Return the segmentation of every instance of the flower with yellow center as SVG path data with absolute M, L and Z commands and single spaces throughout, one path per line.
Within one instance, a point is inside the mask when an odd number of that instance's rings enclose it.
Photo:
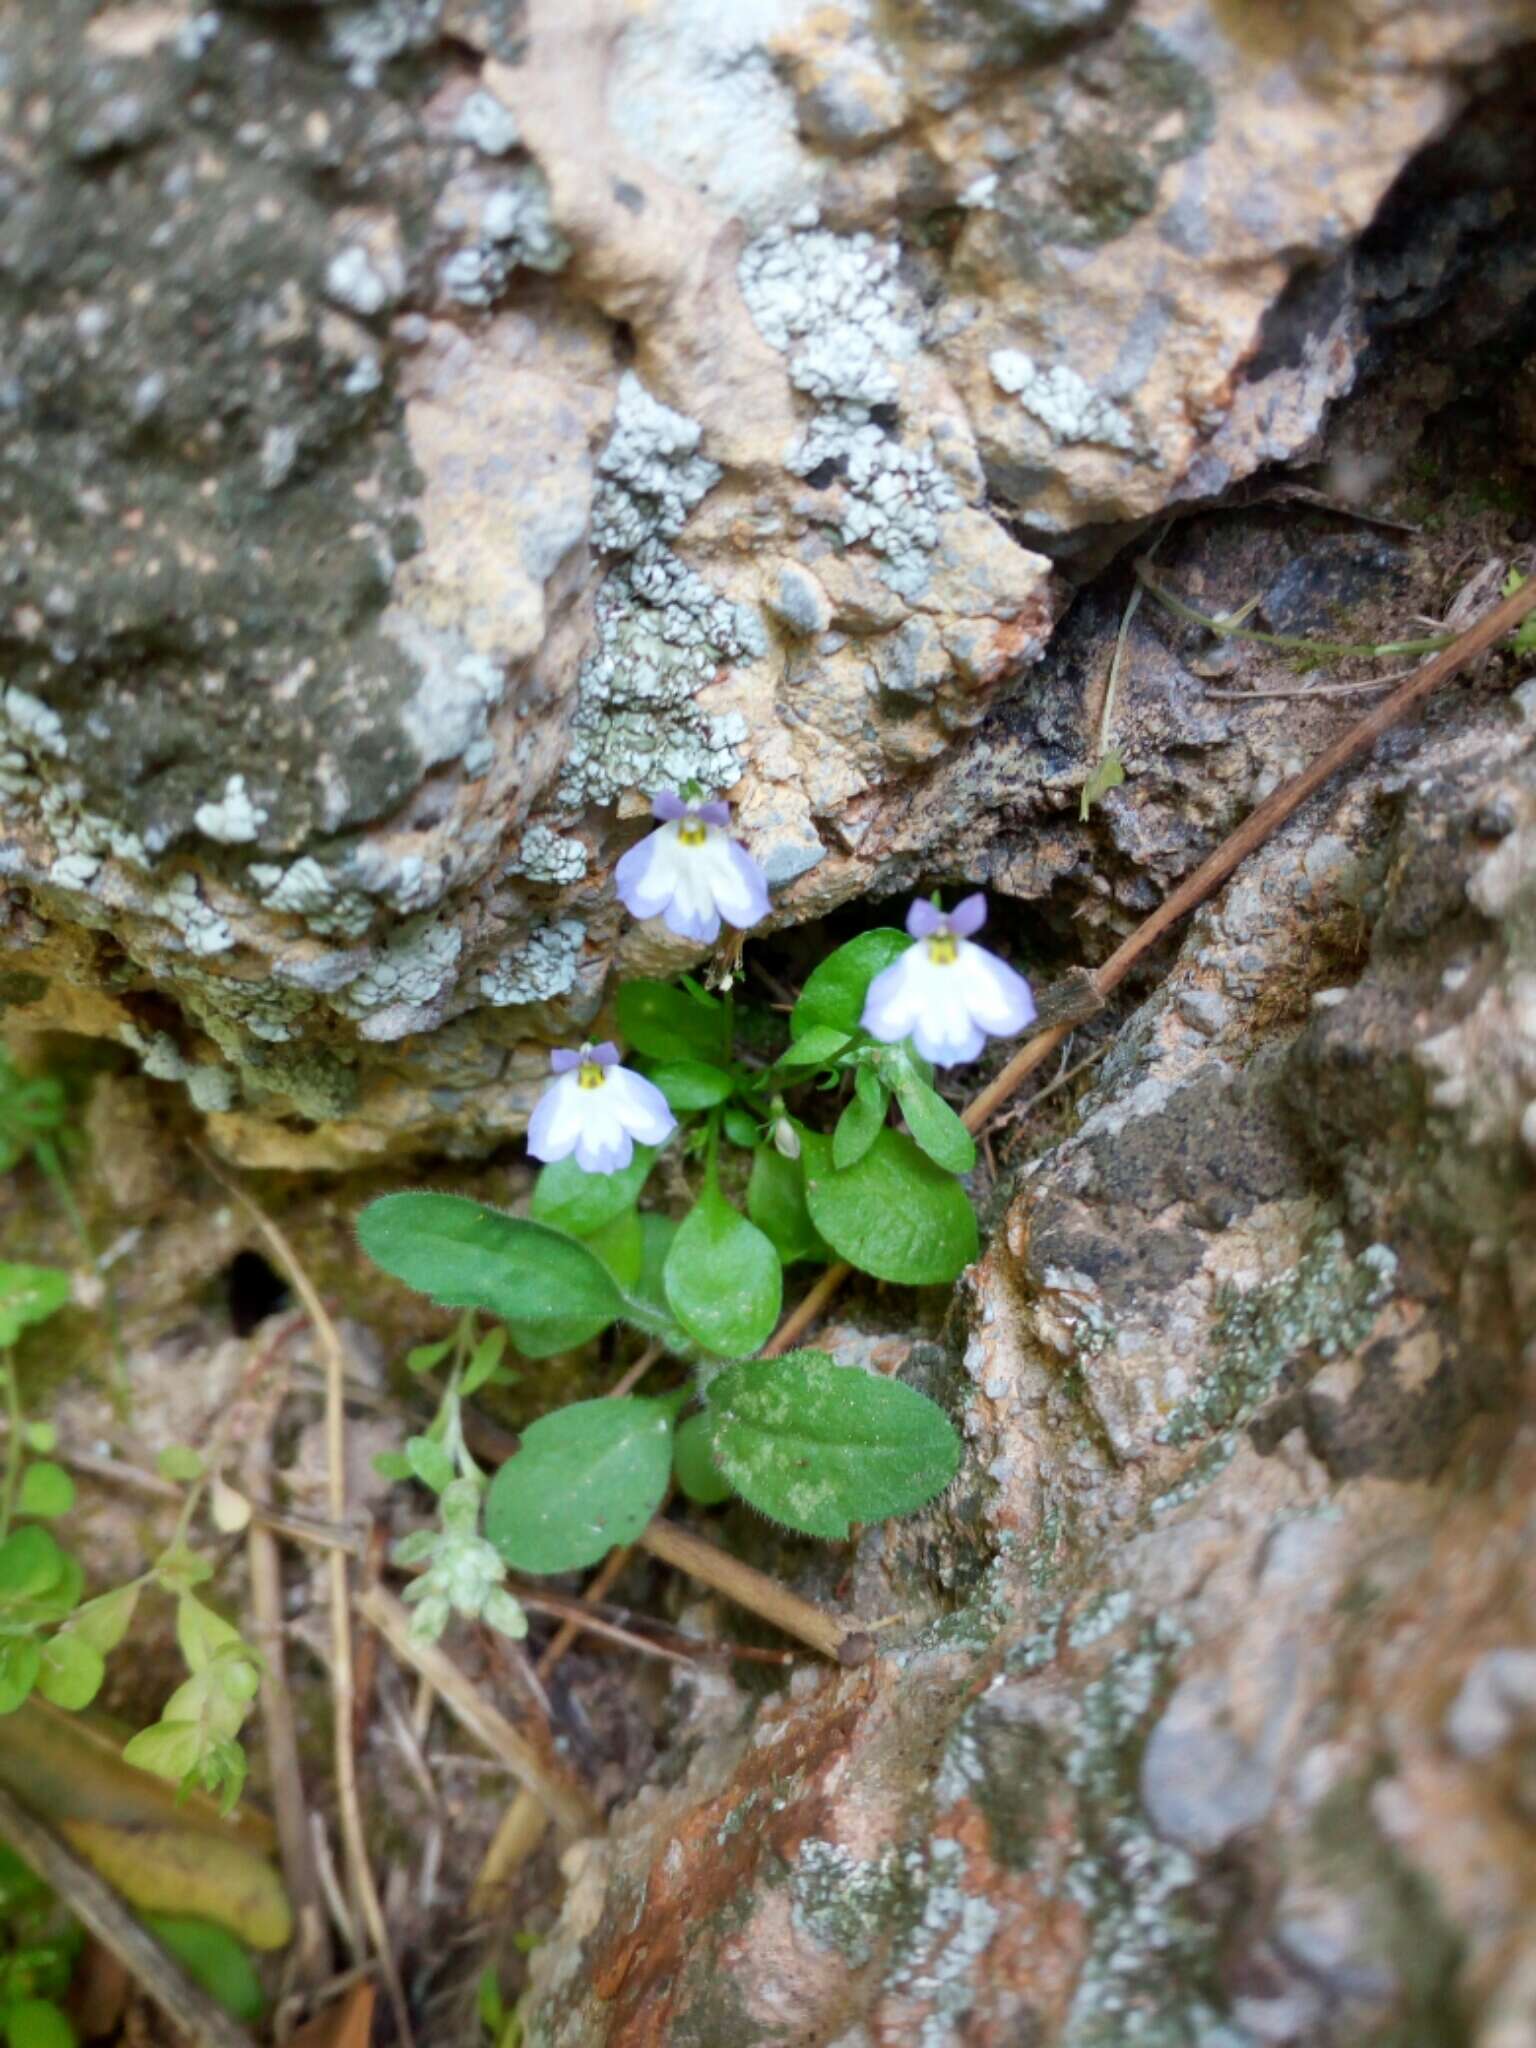
M 652 802 L 659 827 L 623 856 L 615 869 L 615 884 L 623 905 L 638 919 L 661 916 L 670 932 L 701 943 L 712 943 L 719 935 L 722 920 L 741 930 L 749 929 L 768 915 L 767 883 L 755 860 L 729 833 L 730 811 L 725 803 L 686 804 L 677 792 L 664 792 Z
M 583 1171 L 604 1174 L 621 1170 L 632 1161 L 634 1143 L 659 1144 L 674 1130 L 677 1121 L 657 1086 L 620 1064 L 616 1046 L 606 1043 L 577 1050 L 558 1049 L 550 1057 L 555 1078 L 538 1102 L 528 1126 L 527 1143 L 530 1155 L 548 1164 L 572 1156 Z
M 945 914 L 924 898 L 912 902 L 905 925 L 915 943 L 870 983 L 861 1020 L 863 1030 L 883 1042 L 894 1043 L 910 1037 L 919 1053 L 938 1066 L 958 1065 L 977 1058 L 989 1036 L 1016 1036 L 1035 1018 L 1035 1007 L 1028 985 L 1017 972 L 989 950 L 971 941 L 986 917 L 985 895 L 977 892 Z

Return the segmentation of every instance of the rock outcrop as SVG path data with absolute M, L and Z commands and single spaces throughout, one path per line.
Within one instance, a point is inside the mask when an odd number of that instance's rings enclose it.
M 472 1154 L 521 1126 L 549 1043 L 595 1017 L 621 940 L 608 877 L 652 790 L 693 777 L 728 791 L 792 923 L 920 871 L 1043 898 L 1073 869 L 1079 908 L 1103 837 L 1069 817 L 1093 744 L 1083 677 L 1040 665 L 1075 567 L 1139 524 L 1304 450 L 1386 320 L 1507 223 L 1507 171 L 1447 196 L 1373 265 L 1359 243 L 1395 181 L 1536 25 L 1530 0 L 1286 10 L 1235 0 L 900 0 L 885 9 L 691 0 L 380 0 L 200 11 L 174 0 L 75 1 L 5 19 L 0 314 L 7 326 L 0 772 L 0 926 L 22 1022 L 114 1039 L 155 1076 L 183 1080 L 225 1152 L 253 1164 L 339 1166 L 430 1147 Z M 995 856 L 982 719 L 1005 686 L 1052 735 L 1039 779 L 1008 801 L 1039 823 L 1030 850 Z M 1160 738 L 1115 824 L 1128 908 L 1137 861 L 1170 836 L 1148 795 L 1230 727 L 1210 705 Z M 623 941 L 632 962 L 671 969 L 687 957 L 645 931 Z M 1232 800 L 1277 764 L 1248 758 L 1225 786 Z

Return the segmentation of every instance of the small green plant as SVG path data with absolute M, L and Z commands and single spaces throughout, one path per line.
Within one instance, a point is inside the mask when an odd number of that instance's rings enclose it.
M 554 1078 L 529 1123 L 529 1151 L 544 1161 L 525 1217 L 450 1193 L 404 1192 L 373 1201 L 358 1219 L 361 1247 L 385 1270 L 442 1305 L 495 1318 L 527 1359 L 569 1352 L 622 1323 L 690 1370 L 669 1393 L 580 1401 L 537 1420 L 488 1486 L 464 1448 L 457 1402 L 467 1388 L 472 1324 L 461 1324 L 450 1387 L 432 1432 L 409 1443 L 387 1469 L 423 1480 L 442 1501 L 442 1529 L 407 1538 L 400 1560 L 428 1566 L 416 1587 L 418 1627 L 436 1634 L 454 1610 L 521 1632 L 487 1557 L 532 1574 L 578 1570 L 639 1535 L 674 1481 L 703 1504 L 735 1495 L 792 1530 L 823 1538 L 924 1505 L 951 1481 L 960 1444 L 943 1412 L 914 1389 L 810 1351 L 758 1358 L 780 1319 L 786 1267 L 840 1260 L 883 1281 L 915 1286 L 952 1284 L 977 1253 L 976 1217 L 960 1178 L 976 1161 L 971 1132 L 935 1088 L 933 1066 L 975 1059 L 987 1037 L 1020 1031 L 1034 1014 L 1024 981 L 972 938 L 985 914 L 978 895 L 945 913 L 925 900 L 912 905 L 906 930 L 869 930 L 837 949 L 808 976 L 787 1024 L 696 982 L 627 981 L 616 993 L 616 1026 L 641 1066 L 631 1070 L 611 1043 L 553 1055 Z M 699 940 L 760 916 L 767 893 L 744 877 L 745 850 L 724 838 L 724 806 L 690 806 L 675 796 L 657 801 L 662 827 L 618 865 L 625 904 Z M 680 1214 L 645 1207 L 659 1150 L 676 1142 L 688 1195 Z
M 189 1486 L 171 1542 L 144 1574 L 85 1601 L 83 1569 L 42 1523 L 68 1513 L 74 1504 L 75 1486 L 66 1469 L 47 1455 L 58 1446 L 54 1426 L 25 1419 L 12 1348 L 25 1328 L 43 1323 L 70 1300 L 69 1275 L 52 1267 L 0 1264 L 0 1364 L 8 1421 L 0 1496 L 0 1714 L 15 1712 L 34 1691 L 56 1706 L 77 1711 L 92 1702 L 104 1681 L 106 1656 L 124 1640 L 143 1590 L 157 1588 L 176 1601 L 176 1635 L 190 1674 L 156 1723 L 133 1737 L 124 1752 L 126 1760 L 179 1784 L 199 1786 L 230 1809 L 238 1798 L 247 1768 L 237 1736 L 259 1684 L 258 1654 L 194 1592 L 212 1576 L 212 1566 L 191 1547 L 190 1531 L 209 1482 L 203 1459 L 189 1448 L 173 1446 L 160 1455 L 161 1476 Z

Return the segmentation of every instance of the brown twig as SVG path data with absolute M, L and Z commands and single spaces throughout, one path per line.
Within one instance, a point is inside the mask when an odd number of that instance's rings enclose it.
M 0 1837 L 119 1961 L 180 2031 L 203 2048 L 252 2048 L 251 2038 L 163 1949 L 107 1883 L 9 1792 L 0 1788 Z
M 838 1663 L 849 1667 L 865 1662 L 874 1650 L 869 1637 L 860 1631 L 850 1631 L 841 1617 L 798 1595 L 704 1539 L 658 1515 L 641 1535 L 638 1544 L 663 1562 L 677 1568 Z
M 415 2048 L 403 1984 L 390 1946 L 383 1908 L 368 1856 L 357 1778 L 352 1726 L 355 1692 L 352 1648 L 349 1555 L 335 1548 L 328 1555 L 336 1789 L 349 1882 L 356 1895 L 390 1998 L 403 2048 Z M 346 1359 L 336 1326 L 288 1238 L 250 1195 L 200 1147 L 191 1147 L 209 1173 L 249 1215 L 283 1269 L 312 1326 L 324 1371 L 329 1516 L 335 1527 L 345 1528 L 348 1518 L 345 1448 Z

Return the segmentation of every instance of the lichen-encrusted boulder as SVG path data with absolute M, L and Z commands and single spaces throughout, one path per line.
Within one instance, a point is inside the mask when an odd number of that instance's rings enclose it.
M 621 938 L 608 878 L 652 791 L 693 777 L 727 790 L 792 922 L 921 870 L 977 879 L 992 847 L 986 812 L 952 804 L 986 783 L 977 723 L 1039 660 L 1067 594 L 1050 560 L 1300 451 L 1354 373 L 1379 305 L 1432 294 L 1459 236 L 1497 220 L 1501 171 L 1390 277 L 1354 257 L 1393 180 L 1536 24 L 1533 0 L 1418 7 L 1348 0 L 1322 18 L 1241 0 L 900 0 L 886 7 L 688 0 L 378 0 L 198 10 L 187 0 L 66 0 L 3 20 L 0 313 L 7 335 L 0 462 L 0 929 L 17 971 L 45 981 L 22 1021 L 98 1030 L 189 1090 L 225 1149 L 253 1163 L 333 1165 L 432 1146 L 482 1151 L 525 1118 L 547 1041 L 592 1021 Z M 1090 754 L 1089 679 L 1058 667 L 1040 695 L 1060 789 Z M 1042 894 L 1062 873 L 1060 834 L 1034 858 L 992 863 L 998 887 Z M 1123 850 L 1168 849 L 1160 820 L 1137 821 L 1147 781 L 1125 807 Z M 688 958 L 648 933 L 625 942 L 653 970 Z M 1148 762 L 1178 778 L 1185 740 L 1170 727 Z
M 854 1674 L 812 1668 L 756 1710 L 714 1678 L 678 1682 L 687 1769 L 619 1810 L 608 1842 L 573 1851 L 563 1922 L 536 1957 L 529 2039 L 540 2048 L 669 2048 L 679 2043 L 866 2048 L 1388 2048 L 1514 2048 L 1536 2032 L 1536 1610 L 1530 1579 L 1536 1354 L 1536 683 L 1479 694 L 1384 742 L 1366 773 L 1309 806 L 1195 921 L 1171 976 L 1116 1042 L 1075 1133 L 1032 1165 L 953 1319 L 949 1381 L 926 1352 L 904 1369 L 950 1400 L 971 1448 L 957 1491 L 918 1519 L 867 1535 L 844 1582 L 864 1618 L 947 1609 Z

